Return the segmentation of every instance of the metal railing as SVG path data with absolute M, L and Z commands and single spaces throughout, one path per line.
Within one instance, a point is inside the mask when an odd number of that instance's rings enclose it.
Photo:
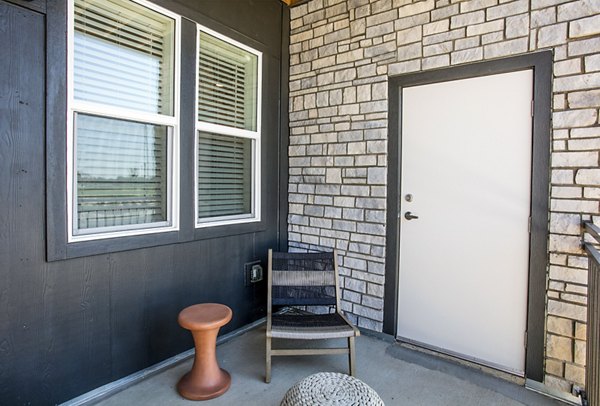
M 586 388 L 584 393 L 582 393 L 582 404 L 592 406 L 600 406 L 600 252 L 593 243 L 586 242 L 584 238 L 583 246 L 588 255 L 588 299 L 587 330 L 586 383 Z M 592 237 L 600 245 L 600 228 L 589 221 L 584 223 L 584 233 Z

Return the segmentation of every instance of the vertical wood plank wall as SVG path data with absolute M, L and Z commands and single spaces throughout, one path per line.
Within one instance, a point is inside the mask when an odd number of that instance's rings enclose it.
M 45 107 L 46 43 L 45 1 L 0 1 L 0 126 L 0 405 L 60 403 L 192 348 L 191 335 L 177 325 L 177 312 L 190 304 L 213 301 L 225 303 L 233 309 L 234 319 L 220 331 L 226 333 L 264 316 L 266 295 L 264 282 L 246 288 L 244 284 L 243 264 L 255 259 L 265 260 L 268 248 L 278 246 L 280 229 L 285 227 L 285 211 L 281 214 L 278 190 L 282 182 L 278 159 L 268 159 L 263 168 L 263 187 L 268 189 L 264 231 L 53 262 L 46 262 L 45 142 L 46 112 L 53 110 Z M 249 0 L 215 1 L 156 1 L 163 6 L 175 5 L 180 10 L 190 10 L 263 44 L 269 50 L 265 57 L 267 66 L 276 67 L 266 83 L 267 94 L 263 114 L 270 117 L 263 133 L 265 156 L 278 156 L 287 134 L 280 135 L 280 116 L 288 111 L 280 108 L 281 72 L 282 21 L 287 15 L 279 0 L 255 2 Z

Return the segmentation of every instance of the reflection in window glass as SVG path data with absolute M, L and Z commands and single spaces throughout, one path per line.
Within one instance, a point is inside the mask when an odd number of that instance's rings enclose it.
M 75 130 L 76 140 L 76 231 L 80 234 L 93 231 L 100 228 L 163 223 L 167 221 L 168 137 L 168 127 L 164 126 L 86 115 L 77 113 Z

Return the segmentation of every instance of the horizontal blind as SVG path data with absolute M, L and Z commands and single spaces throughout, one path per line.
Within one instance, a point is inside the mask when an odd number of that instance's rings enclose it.
M 246 214 L 251 214 L 251 170 L 252 140 L 243 138 L 200 132 L 198 146 L 198 218 L 215 217 Z
M 75 122 L 76 147 L 77 189 L 77 228 L 82 235 L 87 229 L 151 223 L 167 221 L 167 190 L 168 166 L 167 162 L 168 134 L 168 127 L 164 126 L 113 119 L 81 114 L 77 114 Z
M 256 127 L 257 75 L 258 57 L 251 53 L 203 32 L 200 32 L 198 84 L 198 121 L 217 124 L 255 131 Z
M 169 115 L 173 114 L 173 106 L 174 30 L 175 24 L 174 20 L 131 1 L 123 0 L 74 0 L 74 99 L 105 104 L 122 108 Z

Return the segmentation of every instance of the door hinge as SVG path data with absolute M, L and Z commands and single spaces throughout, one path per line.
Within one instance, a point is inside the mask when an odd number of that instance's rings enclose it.
M 534 117 L 534 113 L 535 105 L 533 98 L 531 101 L 531 117 Z
M 528 233 L 531 234 L 532 224 L 532 219 L 531 215 L 528 219 Z
M 524 333 L 524 347 L 527 348 L 528 338 L 528 333 L 526 330 Z

